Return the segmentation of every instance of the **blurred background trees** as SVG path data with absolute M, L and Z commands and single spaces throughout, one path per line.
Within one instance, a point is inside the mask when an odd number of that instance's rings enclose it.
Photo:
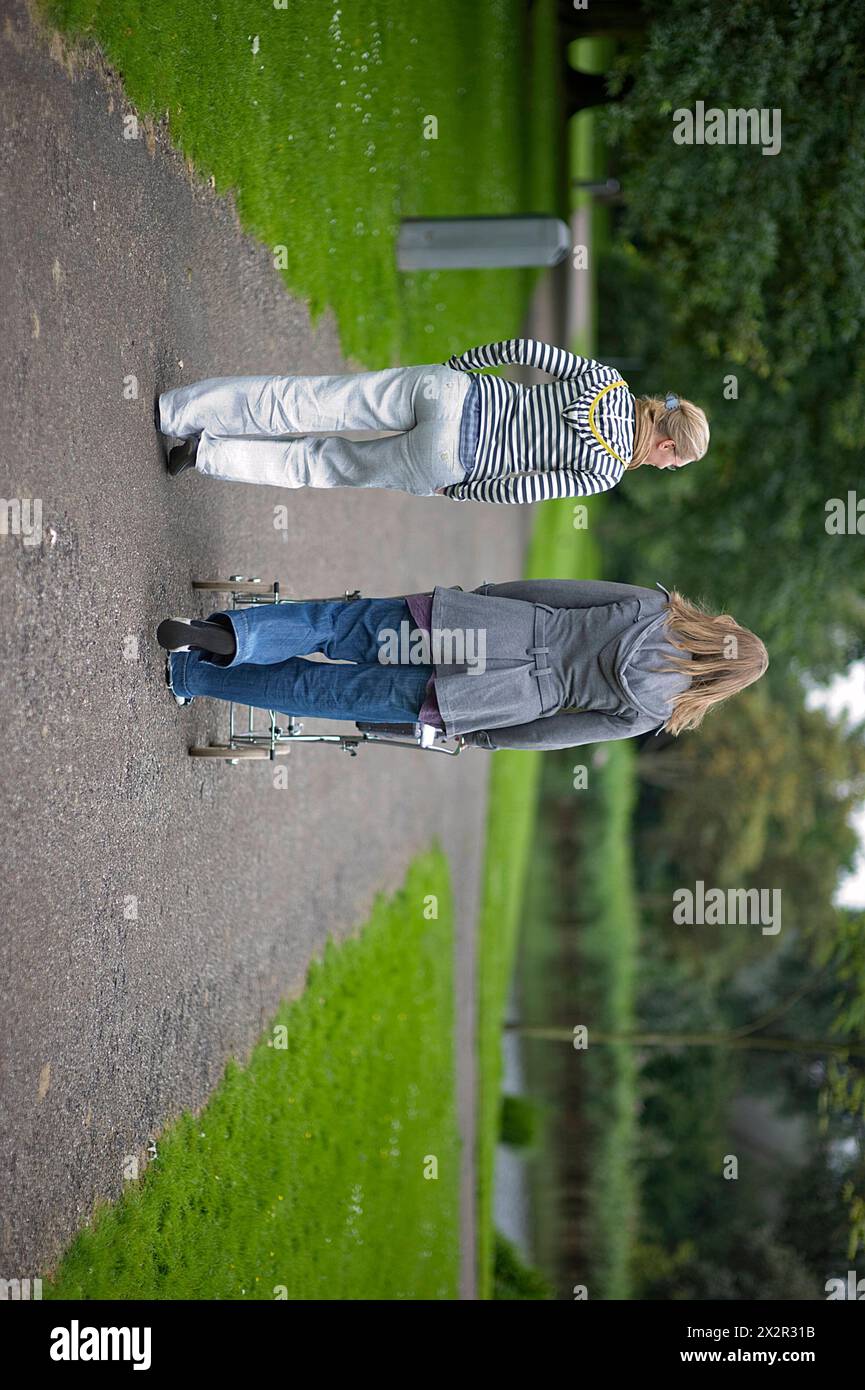
M 642 569 L 675 566 L 675 581 L 688 592 L 705 591 L 777 646 L 785 661 L 826 676 L 865 651 L 861 536 L 830 536 L 825 529 L 826 500 L 862 487 L 865 401 L 865 9 L 816 0 L 807 4 L 652 0 L 640 9 L 647 26 L 642 36 L 622 42 L 608 86 L 612 94 L 628 83 L 624 98 L 603 108 L 610 170 L 624 186 L 614 246 L 600 277 L 599 355 L 639 357 L 646 369 L 628 376 L 639 391 L 675 390 L 705 405 L 714 431 L 709 461 L 658 486 L 658 478 L 634 478 L 615 500 L 630 509 Z M 781 153 L 765 157 L 757 145 L 676 145 L 672 139 L 674 111 L 708 107 L 781 110 Z M 610 517 L 610 533 L 620 530 L 619 506 Z
M 705 406 L 713 437 L 706 460 L 668 477 L 643 468 L 592 510 L 591 525 L 608 577 L 649 585 L 658 580 L 735 617 L 765 638 L 772 660 L 766 681 L 709 716 L 699 733 L 580 753 L 591 769 L 589 792 L 572 791 L 572 752 L 545 759 L 537 869 L 529 891 L 522 972 L 526 1024 L 584 1024 L 604 1032 L 723 1035 L 758 1024 L 764 1036 L 856 1041 L 865 1039 L 865 912 L 838 906 L 837 884 L 853 866 L 859 842 L 850 817 L 865 798 L 865 725 L 844 726 L 809 706 L 807 692 L 865 657 L 865 531 L 834 535 L 826 528 L 828 502 L 865 493 L 865 8 L 822 0 L 660 0 L 607 6 L 601 1 L 561 25 L 565 40 L 593 32 L 611 35 L 605 91 L 595 82 L 569 83 L 574 107 L 597 100 L 599 171 L 621 184 L 621 198 L 594 213 L 597 289 L 596 358 L 617 362 L 636 394 L 675 391 Z M 588 1263 L 605 1295 L 668 1298 L 824 1298 L 826 1279 L 842 1275 L 865 1250 L 865 1073 L 862 1056 L 615 1045 L 574 1057 L 565 1044 L 528 1040 L 528 1072 L 554 1113 L 554 1159 L 543 1174 L 558 1196 L 560 1293 Z M 671 893 L 698 880 L 712 887 L 781 889 L 783 929 L 775 937 L 748 926 L 676 927 Z M 781 110 L 781 151 L 769 157 L 756 145 L 676 145 L 673 112 L 704 107 Z M 723 1157 L 739 1157 L 740 1181 L 724 1181 Z

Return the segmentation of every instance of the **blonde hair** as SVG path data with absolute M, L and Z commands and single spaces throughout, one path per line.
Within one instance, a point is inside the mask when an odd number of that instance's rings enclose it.
M 702 458 L 708 450 L 710 434 L 707 417 L 701 408 L 684 399 L 679 399 L 678 405 L 669 410 L 662 398 L 651 396 L 635 397 L 636 411 L 634 445 L 631 459 L 627 465 L 627 470 L 634 470 L 645 463 L 658 435 L 673 439 L 677 458 L 684 460 L 696 460 Z
M 674 698 L 672 712 L 663 729 L 676 735 L 683 731 L 697 728 L 710 708 L 750 685 L 764 674 L 770 662 L 762 640 L 727 614 L 713 615 L 673 590 L 670 596 L 667 633 L 674 646 L 691 656 L 671 659 L 671 664 L 663 669 L 681 671 L 691 677 L 690 686 Z

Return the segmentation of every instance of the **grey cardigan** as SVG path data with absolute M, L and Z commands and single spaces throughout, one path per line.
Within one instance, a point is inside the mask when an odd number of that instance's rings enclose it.
M 686 673 L 658 669 L 683 654 L 665 636 L 668 591 L 600 581 L 529 580 L 485 585 L 472 592 L 440 586 L 434 590 L 431 623 L 436 634 L 471 632 L 466 648 L 471 657 L 483 649 L 484 661 L 435 665 L 436 694 L 446 732 L 484 748 L 553 749 L 628 737 L 662 727 L 669 717 L 674 696 L 690 684 Z

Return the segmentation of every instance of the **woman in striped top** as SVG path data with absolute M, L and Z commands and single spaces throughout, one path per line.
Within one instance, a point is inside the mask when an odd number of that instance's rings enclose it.
M 193 466 L 201 473 L 231 480 L 290 487 L 375 487 L 499 503 L 529 503 L 553 498 L 590 496 L 616 487 L 625 472 L 644 465 L 674 470 L 704 456 L 709 444 L 709 427 L 702 409 L 676 396 L 635 398 L 618 372 L 603 364 L 530 339 L 514 339 L 473 348 L 443 364 L 336 376 L 214 378 L 161 394 L 158 407 L 160 430 L 184 442 L 169 450 L 168 467 L 173 476 Z M 557 379 L 550 383 L 527 387 L 481 370 L 504 363 L 536 367 Z M 345 432 L 390 432 L 386 437 L 355 439 Z

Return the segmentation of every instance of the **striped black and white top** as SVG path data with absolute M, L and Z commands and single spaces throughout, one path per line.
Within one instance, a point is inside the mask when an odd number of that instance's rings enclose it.
M 635 400 L 627 385 L 613 368 L 532 339 L 514 339 L 480 346 L 448 359 L 448 367 L 478 373 L 481 368 L 510 363 L 537 367 L 558 379 L 553 383 L 527 387 L 495 375 L 475 374 L 479 395 L 479 436 L 474 465 L 464 482 L 443 488 L 445 494 L 460 500 L 472 499 L 498 503 L 525 503 L 572 496 L 590 496 L 616 487 L 634 450 Z

